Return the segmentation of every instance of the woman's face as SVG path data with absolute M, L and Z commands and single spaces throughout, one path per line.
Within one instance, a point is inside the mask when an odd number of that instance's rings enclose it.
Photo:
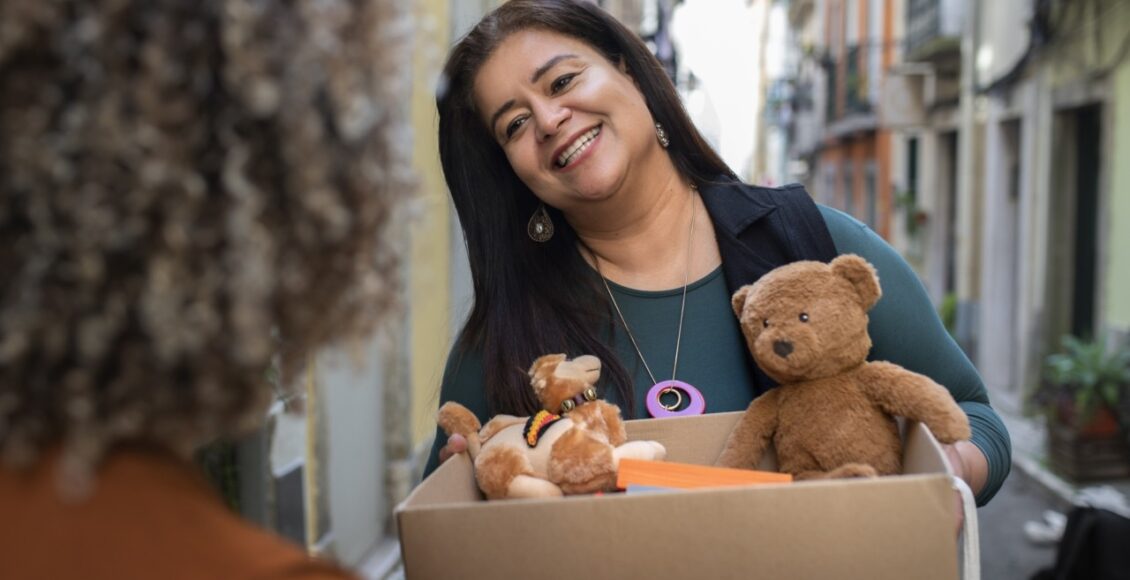
M 597 50 L 575 38 L 542 30 L 531 29 L 514 33 L 501 43 L 480 69 L 474 84 L 474 100 L 492 135 L 501 146 L 518 177 L 543 201 L 568 213 L 589 202 L 605 199 L 628 182 L 633 170 L 648 167 L 650 160 L 662 153 L 655 136 L 654 123 L 641 92 L 623 68 L 605 59 Z

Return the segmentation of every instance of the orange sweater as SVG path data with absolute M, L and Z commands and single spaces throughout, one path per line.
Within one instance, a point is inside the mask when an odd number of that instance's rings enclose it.
M 0 578 L 25 580 L 79 578 L 93 580 L 182 579 L 352 578 L 348 573 L 328 563 L 311 559 L 298 547 L 247 522 L 229 510 L 192 464 L 153 451 L 132 449 L 114 452 L 98 470 L 92 495 L 81 502 L 65 502 L 58 493 L 55 477 L 58 453 L 48 454 L 34 469 L 18 473 L 0 469 Z

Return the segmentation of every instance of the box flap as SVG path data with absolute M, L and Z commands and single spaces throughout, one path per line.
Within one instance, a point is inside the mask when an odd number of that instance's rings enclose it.
M 485 497 L 479 489 L 473 475 L 473 465 L 466 452 L 453 457 L 439 466 L 426 480 L 426 484 L 417 485 L 413 491 L 396 508 L 397 512 L 416 506 L 433 506 L 485 501 Z
M 625 426 L 629 440 L 657 440 L 667 448 L 667 461 L 690 463 L 704 465 L 713 465 L 737 422 L 744 415 L 744 411 L 731 412 L 659 419 L 642 419 L 626 421 Z M 776 456 L 771 446 L 759 465 L 759 469 L 769 471 L 776 470 Z
M 953 477 L 953 471 L 946 458 L 940 444 L 925 425 L 916 421 L 907 421 L 904 426 L 903 469 L 904 474 L 942 473 Z

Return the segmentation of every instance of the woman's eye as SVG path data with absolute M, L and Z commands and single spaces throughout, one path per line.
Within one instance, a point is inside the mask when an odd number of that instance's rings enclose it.
M 523 116 L 521 116 L 516 118 L 507 125 L 505 133 L 507 138 L 512 137 L 515 132 L 519 129 L 526 119 L 527 118 Z
M 561 76 L 554 80 L 551 86 L 551 93 L 557 93 L 564 89 L 573 79 L 576 75 L 576 73 L 572 73 Z

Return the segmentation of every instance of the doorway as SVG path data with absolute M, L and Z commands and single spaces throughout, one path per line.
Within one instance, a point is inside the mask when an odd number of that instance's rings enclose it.
M 1068 333 L 1084 339 L 1094 338 L 1095 331 L 1097 284 L 1098 220 L 1103 133 L 1102 128 L 1102 107 L 1099 103 L 1063 110 L 1056 115 L 1053 139 L 1053 158 L 1058 161 L 1053 171 L 1051 234 L 1051 267 L 1049 271 L 1049 305 L 1053 310 L 1048 339 L 1052 350 L 1058 350 L 1060 336 Z
M 1075 177 L 1076 203 L 1074 243 L 1074 268 L 1071 312 L 1071 331 L 1074 336 L 1092 338 L 1094 333 L 1096 278 L 1099 183 L 1101 148 L 1101 108 L 1098 104 L 1079 109 L 1075 114 L 1076 118 L 1075 126 L 1077 149 L 1076 173 Z

